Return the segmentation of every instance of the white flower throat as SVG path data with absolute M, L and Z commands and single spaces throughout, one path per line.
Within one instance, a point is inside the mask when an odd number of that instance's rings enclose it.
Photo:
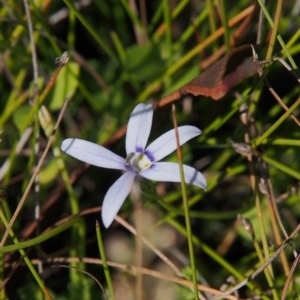
M 148 157 L 145 153 L 136 152 L 132 152 L 128 154 L 125 161 L 125 167 L 128 168 L 128 167 L 134 171 L 138 173 L 149 168 L 152 164 L 151 160 Z

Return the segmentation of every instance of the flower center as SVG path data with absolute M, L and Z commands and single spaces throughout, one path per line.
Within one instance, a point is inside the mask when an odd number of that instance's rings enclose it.
M 125 167 L 130 169 L 138 173 L 149 168 L 152 164 L 151 160 L 149 158 L 145 153 L 136 152 L 132 152 L 128 154 L 125 161 Z

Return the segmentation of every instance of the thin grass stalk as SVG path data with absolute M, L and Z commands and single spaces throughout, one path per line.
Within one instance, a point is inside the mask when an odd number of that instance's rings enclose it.
M 44 295 L 48 300 L 52 300 L 52 298 L 44 283 L 42 279 L 37 272 L 23 249 L 19 249 L 19 251 L 20 253 L 31 273 L 40 287 Z M 0 218 L 5 226 L 8 227 L 8 222 L 1 208 L 0 211 Z M 11 230 L 10 229 L 9 233 L 15 244 L 18 245 L 19 243 L 18 239 L 15 236 L 14 232 Z
M 180 147 L 180 143 L 179 139 L 177 122 L 176 115 L 175 105 L 172 105 L 172 112 L 173 122 L 175 130 L 177 147 L 177 155 L 180 171 L 181 184 L 183 203 L 185 214 L 185 218 L 187 234 L 189 250 L 189 256 L 191 265 L 192 273 L 192 278 L 194 289 L 194 298 L 195 300 L 199 299 L 197 283 L 197 271 L 196 267 L 193 247 L 192 236 L 192 232 L 189 212 L 189 208 L 186 190 L 184 173 L 183 168 L 182 155 Z
M 108 264 L 106 259 L 106 255 L 103 241 L 101 231 L 100 226 L 98 221 L 96 221 L 96 233 L 99 251 L 103 266 L 105 276 L 111 300 L 115 300 L 116 299 L 115 297 L 112 280 L 109 269 Z

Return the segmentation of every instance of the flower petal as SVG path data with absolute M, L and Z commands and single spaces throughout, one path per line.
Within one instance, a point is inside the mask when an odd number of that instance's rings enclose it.
M 176 142 L 175 129 L 172 129 L 159 137 L 148 146 L 146 150 L 155 160 L 156 161 L 158 161 L 166 156 L 176 150 L 177 147 Z M 196 127 L 192 126 L 179 126 L 178 129 L 179 139 L 180 145 L 182 145 L 192 138 L 201 134 L 201 130 Z
M 150 168 L 139 173 L 141 176 L 151 180 L 159 181 L 172 182 L 181 182 L 180 176 L 179 165 L 178 163 L 164 162 L 154 163 Z M 206 189 L 207 185 L 206 179 L 200 172 L 193 168 L 187 165 L 183 165 L 185 180 L 186 183 L 195 185 L 204 189 Z
M 103 202 L 102 209 L 101 213 L 103 222 L 105 227 L 108 228 L 114 219 L 123 203 L 130 192 L 135 178 L 136 174 L 132 172 L 127 172 L 122 175 L 110 188 L 106 194 Z
M 153 112 L 153 108 L 151 104 L 147 105 L 140 102 L 134 109 L 131 114 L 128 124 L 126 138 L 126 151 L 127 155 L 132 152 L 137 152 L 137 147 L 143 150 L 145 149 L 148 138 L 150 133 L 152 122 Z
M 99 145 L 85 140 L 69 138 L 63 141 L 61 146 L 61 150 L 74 157 L 82 161 L 96 166 L 105 168 L 125 170 L 124 162 L 125 164 L 125 159 L 115 154 L 109 150 Z

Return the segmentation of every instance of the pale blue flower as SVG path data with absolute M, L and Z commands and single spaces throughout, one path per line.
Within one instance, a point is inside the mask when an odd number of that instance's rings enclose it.
M 103 202 L 102 211 L 102 220 L 106 228 L 111 224 L 123 203 L 130 192 L 136 176 L 141 176 L 148 179 L 157 181 L 180 182 L 179 164 L 170 162 L 157 162 L 178 148 L 176 147 L 175 129 L 173 129 L 164 134 L 154 141 L 146 148 L 146 144 L 150 133 L 152 123 L 153 111 L 152 105 L 138 104 L 131 114 L 128 124 L 126 138 L 126 149 L 127 157 L 125 159 L 115 154 L 109 150 L 99 145 L 83 140 L 70 138 L 63 141 L 61 149 L 68 154 L 80 160 L 93 165 L 106 168 L 123 170 L 124 173 L 110 188 L 106 194 Z M 185 179 L 186 183 L 192 184 L 205 189 L 207 184 L 204 176 L 194 168 L 183 165 Z M 193 126 L 183 126 L 178 127 L 180 146 L 192 138 L 201 134 L 200 130 Z

